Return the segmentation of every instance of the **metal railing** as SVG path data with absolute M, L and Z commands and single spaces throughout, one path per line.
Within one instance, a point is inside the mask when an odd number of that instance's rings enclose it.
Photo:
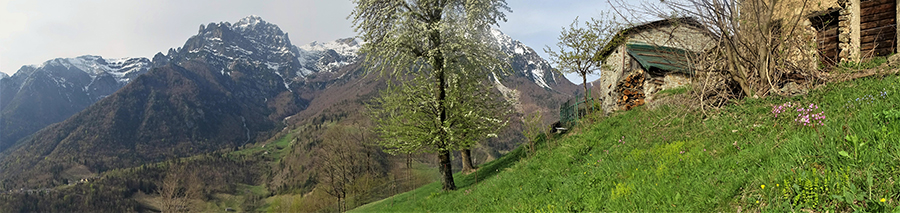
M 590 89 L 587 93 L 588 97 L 588 101 L 587 106 L 584 100 L 583 96 L 576 95 L 574 99 L 570 99 L 563 103 L 560 107 L 560 123 L 566 127 L 570 127 L 574 125 L 577 120 L 585 116 L 588 112 L 587 110 L 579 111 L 579 104 L 586 109 L 590 109 L 591 113 L 592 112 L 597 110 L 595 106 L 597 100 L 590 96 Z

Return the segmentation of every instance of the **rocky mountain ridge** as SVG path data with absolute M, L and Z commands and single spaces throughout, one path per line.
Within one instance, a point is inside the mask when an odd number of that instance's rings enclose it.
M 12 76 L 0 78 L 0 87 L 2 91 L 0 95 L 0 138 L 0 152 L 20 139 L 50 124 L 61 121 L 99 100 L 113 93 L 124 86 L 132 79 L 148 71 L 150 67 L 150 60 L 145 58 L 131 58 L 105 59 L 99 56 L 86 55 L 73 58 L 60 58 L 49 60 L 39 65 L 29 65 L 23 66 Z

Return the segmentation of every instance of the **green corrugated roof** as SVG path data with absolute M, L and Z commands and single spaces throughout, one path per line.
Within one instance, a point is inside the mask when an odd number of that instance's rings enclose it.
M 690 68 L 691 64 L 687 58 L 695 56 L 698 54 L 686 50 L 672 47 L 660 46 L 652 45 L 644 43 L 631 42 L 626 44 L 626 51 L 638 61 L 645 70 L 649 70 L 652 68 L 689 74 L 693 74 Z
M 597 61 L 605 61 L 609 55 L 616 51 L 617 48 L 628 41 L 630 35 L 646 31 L 647 30 L 660 27 L 684 24 L 682 25 L 696 28 L 700 34 L 695 34 L 695 36 L 704 36 L 716 39 L 717 36 L 715 35 L 693 17 L 681 17 L 679 18 L 673 18 L 654 21 L 623 29 L 619 31 L 616 35 L 611 38 L 609 42 L 604 45 L 593 59 Z

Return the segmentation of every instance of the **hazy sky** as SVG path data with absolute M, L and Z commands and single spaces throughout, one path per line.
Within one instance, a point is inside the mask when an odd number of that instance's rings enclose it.
M 347 17 L 355 5 L 349 0 L 236 1 L 210 0 L 99 1 L 95 0 L 46 0 L 0 0 L 0 71 L 12 75 L 23 65 L 42 63 L 47 60 L 60 57 L 74 57 L 82 55 L 97 55 L 107 58 L 136 57 L 152 57 L 155 53 L 182 46 L 189 37 L 197 33 L 201 24 L 226 21 L 233 23 L 251 14 L 260 16 L 268 22 L 276 24 L 284 31 L 288 33 L 293 44 L 300 45 L 315 41 L 330 41 L 335 39 L 356 36 Z M 543 50 L 545 45 L 555 46 L 560 29 L 569 24 L 579 15 L 582 19 L 599 16 L 600 12 L 608 10 L 608 4 L 601 0 L 506 0 L 514 12 L 507 14 L 508 22 L 500 24 L 500 29 L 505 33 L 531 47 L 546 59 L 547 55 Z M 582 81 L 577 75 L 567 75 L 570 80 L 577 84 Z M 590 80 L 598 78 L 594 75 Z

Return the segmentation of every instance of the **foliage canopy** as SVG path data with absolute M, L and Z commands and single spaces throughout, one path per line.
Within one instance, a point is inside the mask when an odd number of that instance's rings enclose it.
M 490 46 L 490 26 L 506 20 L 504 11 L 511 11 L 504 0 L 354 0 L 357 5 L 351 15 L 355 28 L 364 42 L 360 52 L 366 55 L 366 65 L 370 71 L 380 71 L 381 75 L 387 75 L 400 84 L 384 91 L 382 98 L 376 100 L 372 112 L 375 118 L 376 130 L 382 138 L 382 145 L 393 153 L 404 152 L 437 151 L 445 190 L 454 190 L 450 157 L 450 151 L 470 146 L 477 139 L 491 133 L 504 123 L 500 114 L 480 113 L 493 111 L 493 97 L 482 80 L 489 78 L 489 74 L 507 67 L 497 47 Z

